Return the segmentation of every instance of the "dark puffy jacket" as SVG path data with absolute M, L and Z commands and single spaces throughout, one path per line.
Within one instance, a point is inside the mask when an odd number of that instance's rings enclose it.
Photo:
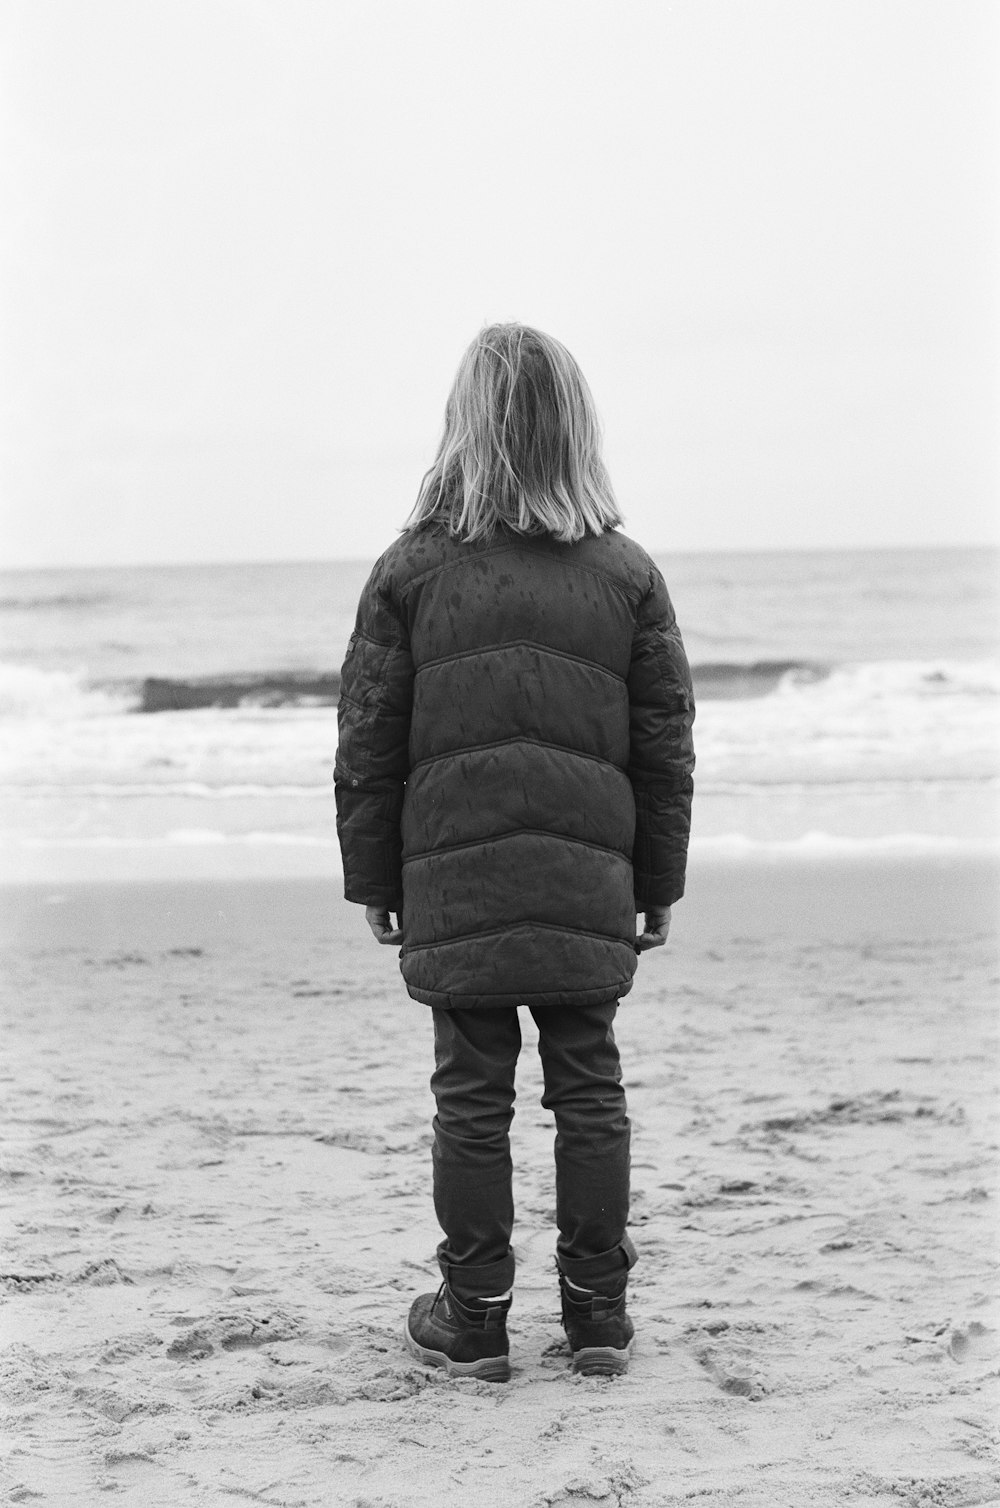
M 636 911 L 675 902 L 683 893 L 691 804 L 693 698 L 687 661 L 663 577 L 642 548 L 616 530 L 569 545 L 503 531 L 487 543 L 460 543 L 436 527 L 405 533 L 378 561 L 364 590 L 342 674 L 335 781 L 347 900 L 404 912 L 401 969 L 411 997 L 440 1008 L 599 1003 L 627 993 L 638 961 L 634 946 Z

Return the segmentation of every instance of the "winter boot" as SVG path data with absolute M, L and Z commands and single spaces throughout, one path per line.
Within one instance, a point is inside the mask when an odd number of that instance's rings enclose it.
M 448 1283 L 443 1282 L 436 1295 L 424 1294 L 414 1300 L 404 1330 L 405 1344 L 411 1355 L 424 1365 L 442 1367 L 452 1376 L 476 1378 L 483 1381 L 500 1382 L 510 1379 L 509 1344 L 506 1329 L 506 1318 L 512 1299 L 472 1299 L 459 1302 Z
M 572 1353 L 572 1372 L 587 1375 L 619 1375 L 627 1372 L 634 1339 L 634 1326 L 626 1311 L 627 1273 L 616 1296 L 610 1296 L 571 1285 L 564 1274 L 560 1273 L 562 1320 Z

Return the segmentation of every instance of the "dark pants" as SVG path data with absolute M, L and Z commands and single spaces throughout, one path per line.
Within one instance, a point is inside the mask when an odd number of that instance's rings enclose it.
M 515 1269 L 510 1243 L 514 1216 L 509 1130 L 513 1114 L 515 1068 L 522 1040 L 516 1007 L 477 1010 L 433 1010 L 436 1068 L 430 1084 L 437 1100 L 433 1154 L 435 1211 L 446 1237 L 437 1250 L 443 1273 L 460 1298 L 497 1295 L 511 1286 Z M 625 1230 L 629 1206 L 630 1129 L 613 1026 L 617 1002 L 594 1006 L 531 1008 L 538 1029 L 545 1088 L 541 1104 L 555 1115 L 557 1262 L 562 1272 L 579 1286 L 610 1293 L 619 1288 L 636 1255 Z

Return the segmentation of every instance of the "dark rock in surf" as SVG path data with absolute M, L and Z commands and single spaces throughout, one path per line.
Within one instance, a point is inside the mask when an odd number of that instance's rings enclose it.
M 339 697 L 340 679 L 339 673 L 274 672 L 180 679 L 149 677 L 143 681 L 138 712 L 149 713 L 210 708 L 265 707 L 335 705 Z

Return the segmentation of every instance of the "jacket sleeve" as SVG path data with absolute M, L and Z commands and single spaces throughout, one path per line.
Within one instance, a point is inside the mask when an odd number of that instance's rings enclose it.
M 343 861 L 346 899 L 366 905 L 379 905 L 398 913 L 402 905 L 401 818 L 405 782 L 409 773 L 408 745 L 412 704 L 413 670 L 408 633 L 400 608 L 394 600 L 384 558 L 377 563 L 362 593 L 355 626 L 342 669 L 338 711 L 339 741 L 334 773 L 338 833 Z
M 630 753 L 629 776 L 635 797 L 636 823 L 633 859 L 636 910 L 671 905 L 683 895 L 691 815 L 694 760 L 692 729 L 695 711 L 690 669 L 668 592 L 659 570 L 651 564 L 651 585 L 639 606 L 628 680 L 630 708 Z

